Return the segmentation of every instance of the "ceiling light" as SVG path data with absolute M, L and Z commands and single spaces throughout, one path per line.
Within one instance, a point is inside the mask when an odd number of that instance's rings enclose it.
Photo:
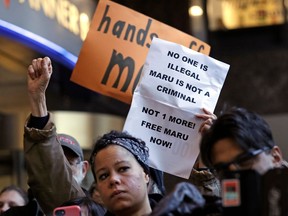
M 189 10 L 189 15 L 192 16 L 202 16 L 203 14 L 203 10 L 200 6 L 196 5 L 194 5 L 190 7 Z

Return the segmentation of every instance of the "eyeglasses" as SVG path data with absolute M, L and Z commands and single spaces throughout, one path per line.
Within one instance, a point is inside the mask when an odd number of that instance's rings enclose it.
M 230 166 L 232 165 L 236 167 L 238 169 L 251 169 L 253 165 L 253 164 L 251 161 L 251 159 L 255 158 L 255 157 L 263 152 L 267 152 L 265 151 L 272 149 L 268 147 L 263 147 L 265 148 L 250 151 L 243 153 L 238 156 L 233 160 L 227 163 L 220 162 L 220 163 L 214 165 L 213 168 L 214 168 L 213 171 L 216 175 L 221 176 L 222 173 L 223 175 L 223 172 L 228 171 Z

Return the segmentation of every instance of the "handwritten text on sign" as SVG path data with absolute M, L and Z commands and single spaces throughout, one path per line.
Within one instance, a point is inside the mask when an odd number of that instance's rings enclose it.
M 132 94 L 138 83 L 145 60 L 153 38 L 161 38 L 178 43 L 197 51 L 208 55 L 210 51 L 210 46 L 204 42 L 194 37 L 137 12 L 116 3 L 112 1 L 100 0 L 85 41 L 80 52 L 78 60 L 71 76 L 71 80 L 78 84 L 107 96 L 113 97 L 126 103 L 131 103 L 132 98 Z

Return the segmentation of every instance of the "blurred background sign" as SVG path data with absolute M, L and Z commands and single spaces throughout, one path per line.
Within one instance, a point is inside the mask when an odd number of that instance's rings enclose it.
M 82 1 L 76 0 L 54 1 L 55 0 L 47 1 L 40 0 L 38 1 L 31 1 L 19 0 L 17 1 L 5 1 L 0 4 L 0 36 L 7 36 L 21 42 L 38 51 L 43 53 L 47 53 L 56 58 L 60 58 L 63 63 L 68 62 L 66 66 L 73 68 L 82 45 L 89 29 L 90 23 L 96 7 L 96 0 L 85 0 L 85 5 Z
M 219 0 L 215 1 L 209 0 L 210 7 L 215 9 L 212 11 L 211 9 L 208 14 L 209 18 L 215 21 L 209 24 L 214 24 L 210 26 L 210 30 L 227 29 L 233 29 L 255 27 L 284 24 L 285 20 L 285 5 L 283 0 Z M 219 10 L 215 10 L 216 6 Z

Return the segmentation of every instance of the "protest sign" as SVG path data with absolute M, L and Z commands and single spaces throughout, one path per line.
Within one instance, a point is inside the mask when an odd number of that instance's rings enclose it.
M 155 168 L 174 175 L 185 178 L 189 178 L 194 163 L 199 153 L 199 143 L 200 137 L 199 130 L 202 120 L 196 118 L 195 115 L 203 112 L 202 108 L 205 108 L 213 112 L 229 69 L 229 65 L 175 43 L 160 39 L 154 38 L 151 45 L 146 61 L 143 68 L 142 77 L 134 93 L 132 102 L 123 130 L 127 131 L 131 134 L 144 140 L 147 144 L 150 150 L 149 162 L 151 167 Z
M 78 60 L 72 74 L 71 79 L 74 82 L 89 89 L 129 104 L 131 103 L 132 95 L 141 75 L 142 68 L 144 63 L 153 38 L 156 37 L 175 42 L 202 53 L 208 55 L 210 51 L 210 46 L 204 42 L 194 37 L 162 23 L 149 17 L 111 1 L 104 0 L 100 0 L 97 6 L 89 31 L 81 49 Z

